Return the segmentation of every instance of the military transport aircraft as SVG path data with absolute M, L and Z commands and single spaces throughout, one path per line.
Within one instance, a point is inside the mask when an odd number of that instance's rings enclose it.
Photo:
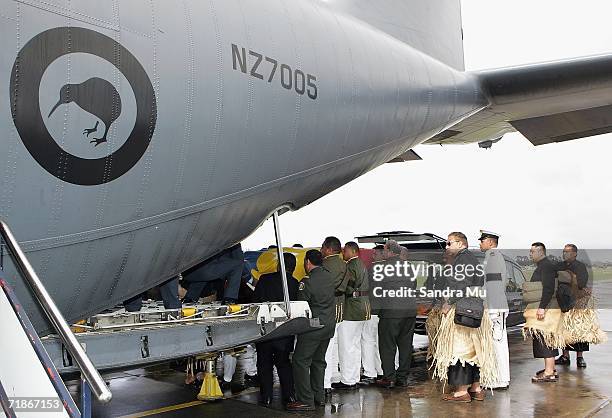
M 8 223 L 67 320 L 74 321 L 100 311 L 148 289 L 244 239 L 280 206 L 296 210 L 386 162 L 414 158 L 410 150 L 420 143 L 488 143 L 516 129 L 538 146 L 612 131 L 612 54 L 479 72 L 464 72 L 460 5 L 458 0 L 117 0 L 0 0 L 0 217 Z M 22 283 L 5 272 L 41 335 L 50 331 Z

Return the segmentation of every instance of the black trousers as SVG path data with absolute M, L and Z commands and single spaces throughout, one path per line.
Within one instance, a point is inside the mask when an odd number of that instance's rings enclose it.
M 589 351 L 589 343 L 587 342 L 578 342 L 571 345 L 565 347 L 565 350 L 580 352 Z
M 534 358 L 547 358 L 556 357 L 559 353 L 558 349 L 548 347 L 540 338 L 533 338 L 533 354 Z
M 228 299 L 238 300 L 239 293 L 244 262 L 242 258 L 238 259 L 234 259 L 227 257 L 222 257 L 221 259 L 212 261 L 189 273 L 184 275 L 184 279 L 190 284 L 184 300 L 195 301 L 199 299 L 201 293 L 209 282 L 220 279 L 224 279 L 225 286 L 223 298 Z
M 257 368 L 260 381 L 260 394 L 262 400 L 271 399 L 273 392 L 273 367 L 276 366 L 280 382 L 283 402 L 287 402 L 290 398 L 294 397 L 293 378 L 292 367 L 289 358 L 290 353 L 293 349 L 294 336 L 279 339 L 256 344 L 257 356 Z
M 475 382 L 480 382 L 480 374 L 479 367 L 465 363 L 465 366 L 462 366 L 459 360 L 455 365 L 449 366 L 448 371 L 448 381 L 449 385 L 454 386 L 471 385 Z
M 178 275 L 160 285 L 159 288 L 165 309 L 180 309 L 182 305 L 178 297 Z M 143 293 L 127 300 L 123 303 L 127 312 L 136 312 L 141 310 L 142 306 Z
M 416 318 L 414 317 L 407 318 L 380 318 L 378 327 L 379 345 L 379 350 L 384 377 L 384 379 L 395 381 L 406 381 L 411 365 L 413 346 L 413 340 Z M 397 370 L 395 368 L 395 357 L 397 349 L 399 352 L 399 366 Z

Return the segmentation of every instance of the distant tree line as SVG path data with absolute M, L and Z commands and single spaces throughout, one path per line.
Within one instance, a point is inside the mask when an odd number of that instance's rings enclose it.
M 518 265 L 523 266 L 523 267 L 533 265 L 533 264 L 529 256 L 516 256 L 515 261 Z M 596 262 L 592 263 L 585 263 L 588 267 L 605 268 L 612 268 L 612 262 Z M 562 261 L 562 258 L 554 255 L 549 255 L 548 258 L 554 263 L 558 263 Z M 578 257 L 579 260 L 585 262 L 582 260 Z

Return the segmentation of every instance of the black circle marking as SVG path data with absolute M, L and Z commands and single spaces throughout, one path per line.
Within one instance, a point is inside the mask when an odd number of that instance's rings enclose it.
M 54 176 L 69 183 L 80 185 L 100 185 L 116 179 L 128 172 L 142 157 L 149 145 L 156 126 L 157 112 L 155 92 L 146 71 L 134 56 L 124 47 L 113 39 L 102 34 L 88 29 L 75 27 L 59 27 L 42 32 L 30 40 L 20 51 L 12 69 L 10 89 L 10 96 L 12 117 L 17 130 L 26 148 L 36 161 L 47 171 Z M 85 159 L 66 152 L 56 142 L 46 128 L 40 108 L 39 97 L 40 84 L 44 73 L 51 63 L 62 56 L 73 53 L 87 53 L 98 56 L 115 66 L 125 77 L 133 90 L 137 107 L 135 124 L 129 136 L 123 145 L 113 153 L 99 159 Z

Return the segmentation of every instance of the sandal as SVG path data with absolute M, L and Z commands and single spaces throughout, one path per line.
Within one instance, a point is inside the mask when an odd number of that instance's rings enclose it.
M 443 394 L 442 400 L 446 401 L 464 403 L 469 403 L 473 400 L 472 399 L 469 393 L 460 396 L 456 396 L 452 393 L 444 395 Z
M 531 378 L 533 384 L 534 383 L 556 383 L 558 380 L 558 376 L 554 374 L 552 375 L 548 375 L 541 373 L 543 374 L 537 374 Z
M 483 389 L 479 390 L 481 391 L 476 392 L 468 391 L 468 393 L 470 396 L 472 400 L 480 401 L 484 401 L 485 399 L 485 390 Z
M 543 369 L 536 372 L 536 375 L 543 375 L 545 371 L 544 369 Z M 555 368 L 553 371 L 553 374 L 556 376 L 558 376 L 558 372 Z

